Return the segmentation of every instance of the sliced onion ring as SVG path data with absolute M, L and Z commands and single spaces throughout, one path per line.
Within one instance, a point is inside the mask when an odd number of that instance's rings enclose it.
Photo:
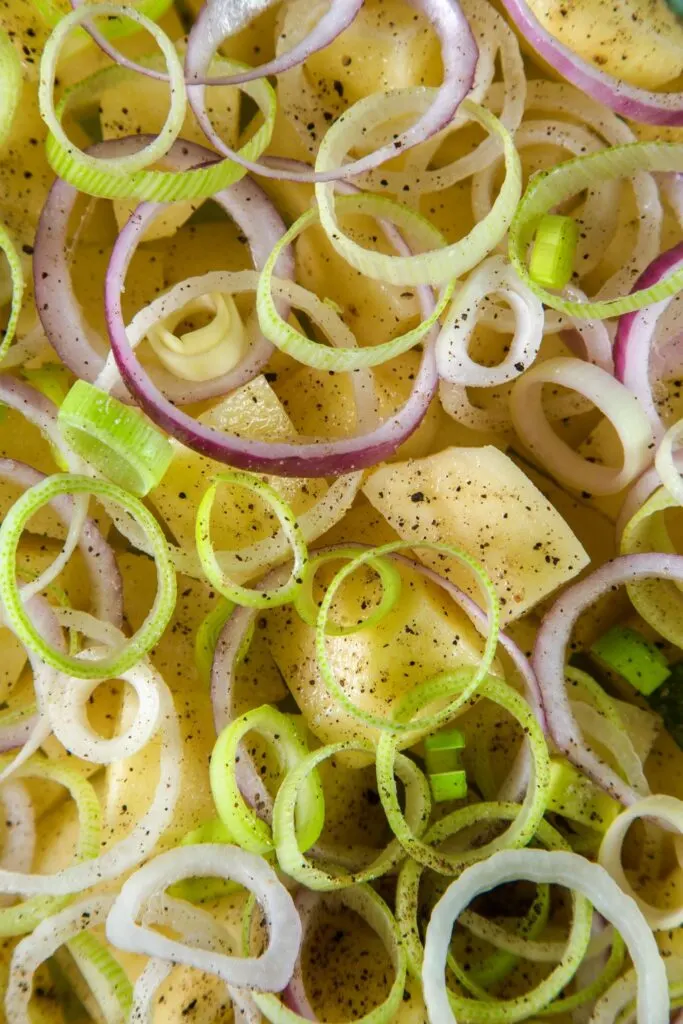
M 600 495 L 618 493 L 644 471 L 650 463 L 653 438 L 649 422 L 637 399 L 618 381 L 600 367 L 575 358 L 557 357 L 537 364 L 516 380 L 510 398 L 510 411 L 516 431 L 522 441 L 558 479 L 578 490 Z M 545 383 L 570 388 L 593 402 L 616 430 L 623 449 L 623 464 L 621 470 L 594 464 L 579 455 L 553 432 L 546 419 L 542 404 L 542 388 Z
M 136 358 L 124 325 L 121 306 L 121 296 L 130 259 L 146 227 L 156 213 L 156 208 L 148 203 L 139 206 L 119 235 L 113 250 L 105 284 L 105 308 L 112 350 L 124 382 L 154 422 L 189 447 L 213 459 L 244 469 L 274 473 L 278 475 L 314 477 L 343 474 L 387 459 L 417 427 L 423 418 L 436 391 L 437 379 L 434 356 L 434 331 L 425 343 L 422 358 L 409 398 L 397 412 L 372 432 L 338 441 L 296 444 L 282 442 L 274 443 L 239 438 L 203 425 L 178 409 L 164 397 Z M 430 297 L 420 294 L 424 310 L 431 310 Z
M 467 868 L 449 887 L 434 909 L 427 927 L 422 975 L 424 995 L 430 1019 L 441 1024 L 457 1024 L 449 1001 L 445 978 L 446 963 L 454 922 L 476 897 L 500 885 L 521 880 L 562 885 L 587 897 L 598 911 L 615 926 L 624 939 L 638 973 L 638 998 L 639 1018 L 651 1024 L 669 1024 L 669 994 L 666 973 L 654 936 L 634 901 L 622 892 L 603 868 L 574 853 L 528 849 L 498 852 L 487 860 Z
M 272 869 L 261 857 L 226 844 L 198 844 L 169 850 L 149 861 L 126 880 L 115 899 L 106 924 L 107 938 L 113 945 L 125 950 L 158 957 L 206 971 L 237 987 L 273 992 L 283 990 L 291 977 L 300 951 L 301 925 L 293 900 Z M 254 893 L 267 919 L 270 938 L 268 948 L 260 957 L 237 958 L 194 948 L 136 923 L 136 919 L 148 901 L 170 885 L 190 876 L 215 876 L 236 881 Z
M 418 7 L 432 24 L 441 40 L 444 80 L 440 88 L 428 91 L 431 99 L 412 126 L 390 142 L 369 154 L 347 164 L 307 171 L 295 171 L 280 165 L 274 168 L 244 159 L 227 146 L 213 128 L 205 106 L 204 87 L 200 85 L 189 85 L 188 98 L 197 119 L 211 144 L 225 156 L 253 173 L 277 179 L 304 182 L 329 182 L 358 175 L 372 169 L 430 137 L 450 122 L 473 84 L 478 56 L 478 49 L 470 28 L 457 0 L 413 0 L 414 6 Z M 213 36 L 207 46 L 200 40 L 203 29 L 198 21 L 194 46 L 188 46 L 186 58 L 187 82 L 205 77 L 212 56 L 219 42 Z M 305 48 L 305 39 L 299 43 L 301 53 Z
M 614 346 L 615 374 L 638 398 L 650 421 L 656 439 L 660 441 L 665 429 L 654 399 L 650 382 L 651 370 L 651 361 L 658 322 L 675 298 L 674 293 L 645 308 L 625 314 L 619 318 Z M 683 242 L 659 256 L 636 281 L 633 291 L 639 292 L 659 284 L 670 275 L 683 275 Z
M 36 306 L 47 337 L 62 361 L 79 377 L 93 383 L 105 367 L 106 343 L 87 322 L 74 293 L 67 255 L 67 230 L 70 217 L 79 195 L 75 187 L 57 178 L 51 189 L 42 210 L 36 233 L 33 264 Z M 285 231 L 284 223 L 266 195 L 255 182 L 246 178 L 212 197 L 236 223 L 247 239 L 256 270 L 262 267 L 273 247 Z M 155 381 L 169 400 L 179 404 L 198 401 L 223 394 L 251 379 L 266 362 L 273 349 L 261 335 L 240 365 L 222 376 L 200 384 L 181 381 L 163 367 L 155 368 Z M 184 170 L 214 160 L 216 155 L 203 147 L 184 140 L 174 144 L 167 157 L 175 169 Z M 151 138 L 144 135 L 98 143 L 87 152 L 95 156 L 116 152 L 136 151 Z M 291 251 L 286 250 L 278 261 L 277 274 L 283 278 L 292 278 L 294 269 Z M 165 299 L 164 295 L 155 301 L 160 318 L 164 315 Z M 126 399 L 127 393 L 119 385 L 113 392 L 117 397 Z M 150 221 L 168 208 L 162 204 L 156 207 Z
M 654 553 L 645 553 L 623 556 L 606 563 L 586 578 L 565 589 L 542 621 L 537 637 L 532 662 L 542 692 L 544 708 L 551 734 L 558 748 L 585 774 L 612 796 L 628 807 L 640 800 L 641 796 L 598 756 L 585 742 L 571 710 L 565 684 L 564 663 L 572 629 L 581 613 L 604 594 L 624 585 L 650 578 L 670 580 L 683 584 L 683 556 Z
M 639 819 L 648 818 L 664 821 L 679 833 L 683 833 L 683 802 L 670 795 L 656 794 L 645 798 L 625 809 L 612 823 L 603 837 L 598 856 L 599 862 L 609 873 L 624 893 L 632 897 L 640 909 L 648 924 L 655 931 L 679 928 L 683 921 L 683 905 L 665 909 L 650 904 L 637 895 L 627 877 L 622 866 L 622 849 L 626 834 L 632 823 Z

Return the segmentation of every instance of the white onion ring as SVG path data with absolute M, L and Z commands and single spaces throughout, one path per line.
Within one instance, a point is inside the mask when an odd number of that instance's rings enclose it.
M 494 256 L 481 263 L 454 297 L 436 343 L 437 368 L 441 379 L 462 386 L 487 387 L 499 386 L 516 378 L 534 362 L 543 338 L 544 312 L 542 303 L 520 280 L 512 266 L 502 256 Z M 502 362 L 492 368 L 473 361 L 468 352 L 468 346 L 478 322 L 480 309 L 485 300 L 493 296 L 500 296 L 508 303 L 515 315 L 515 332 L 507 353 Z
M 282 990 L 290 980 L 299 952 L 301 937 L 301 925 L 292 898 L 264 859 L 228 844 L 198 844 L 167 851 L 148 862 L 126 880 L 117 896 L 107 919 L 106 930 L 108 940 L 119 948 L 185 964 L 216 975 L 232 985 L 274 992 Z M 197 949 L 136 924 L 136 917 L 143 911 L 146 901 L 172 884 L 190 876 L 214 876 L 237 881 L 254 893 L 267 919 L 270 938 L 266 951 L 259 957 L 234 957 Z
M 452 882 L 433 910 L 427 927 L 422 975 L 424 995 L 430 1021 L 434 1024 L 457 1024 L 449 1003 L 445 972 L 453 925 L 460 915 L 477 896 L 505 883 L 522 880 L 562 885 L 585 896 L 617 929 L 623 937 L 638 972 L 638 999 L 639 1019 L 650 1024 L 669 1024 L 669 996 L 665 969 L 652 933 L 634 901 L 623 893 L 603 868 L 574 853 L 525 849 L 500 851 L 484 861 L 468 867 L 456 881 Z
M 579 490 L 601 495 L 619 492 L 646 469 L 651 460 L 652 435 L 648 419 L 635 398 L 625 387 L 599 367 L 573 358 L 558 357 L 538 364 L 517 380 L 512 390 L 510 410 L 514 426 L 521 440 L 557 478 Z M 576 453 L 550 429 L 542 407 L 542 388 L 545 383 L 571 388 L 592 401 L 611 423 L 618 435 L 623 448 L 623 464 L 621 470 L 591 463 Z
M 663 909 L 647 902 L 636 894 L 625 873 L 622 864 L 622 850 L 627 831 L 635 820 L 646 818 L 655 819 L 659 822 L 664 822 L 679 834 L 683 834 L 683 802 L 669 795 L 658 794 L 648 796 L 625 809 L 611 824 L 603 837 L 598 856 L 598 860 L 624 892 L 635 901 L 653 931 L 676 929 L 683 923 L 683 903 L 672 909 Z

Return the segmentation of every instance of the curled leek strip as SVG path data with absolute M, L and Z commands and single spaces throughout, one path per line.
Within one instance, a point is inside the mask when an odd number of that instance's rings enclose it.
M 174 449 L 168 438 L 149 422 L 142 412 L 126 405 L 83 380 L 77 380 L 61 403 L 58 415 L 58 423 L 67 446 L 115 484 L 140 497 L 145 495 L 161 481 L 174 456 Z
M 239 745 L 247 733 L 254 731 L 265 737 L 275 748 L 285 770 L 290 771 L 297 768 L 305 760 L 308 750 L 292 719 L 270 706 L 264 705 L 237 718 L 221 732 L 212 752 L 210 766 L 210 780 L 215 805 L 222 822 L 242 848 L 254 853 L 266 854 L 273 849 L 273 840 L 269 828 L 245 802 L 241 795 L 236 779 L 236 765 L 239 760 Z M 317 772 L 309 770 L 301 787 L 297 809 L 298 813 L 297 843 L 301 849 L 307 850 L 318 840 L 324 826 L 325 808 L 322 787 Z
M 235 607 L 232 602 L 223 599 L 218 601 L 216 607 L 212 609 L 199 625 L 195 636 L 194 655 L 195 665 L 201 679 L 207 686 L 210 684 L 212 667 L 216 646 L 223 627 L 232 613 Z M 251 632 L 246 638 L 248 649 L 252 636 Z
M 122 966 L 105 945 L 89 932 L 83 931 L 65 943 L 79 970 L 88 984 L 97 1002 L 104 1011 L 106 1019 L 111 1020 L 118 1016 L 127 1021 L 133 999 L 133 988 Z
M 474 1024 L 507 1024 L 511 1021 L 520 1021 L 541 1012 L 570 981 L 584 956 L 589 944 L 592 910 L 588 900 L 572 892 L 573 918 L 568 940 L 562 951 L 560 962 L 540 984 L 530 992 L 511 1000 L 469 998 L 456 995 L 449 989 L 448 998 L 454 1012 L 460 1019 L 470 1021 Z M 397 919 L 406 943 L 410 972 L 419 977 L 424 965 L 425 953 L 420 938 L 418 924 L 418 889 L 424 867 L 413 860 L 408 860 L 400 872 L 397 890 Z M 462 815 L 457 811 L 433 825 L 425 838 L 436 845 L 463 828 Z M 513 820 L 519 809 L 516 804 L 476 804 L 478 821 L 505 819 Z M 566 850 L 566 844 L 560 834 L 545 822 L 541 821 L 536 837 L 553 853 Z M 466 925 L 468 912 L 461 915 L 461 922 Z
M 327 590 L 318 614 L 316 632 L 316 652 L 321 676 L 331 696 L 351 715 L 365 724 L 390 733 L 401 733 L 433 730 L 450 719 L 475 692 L 490 670 L 497 648 L 500 616 L 498 596 L 488 576 L 482 567 L 466 553 L 452 546 L 435 543 L 396 541 L 364 552 L 342 567 L 333 579 Z M 455 558 L 472 571 L 477 580 L 485 600 L 488 623 L 488 631 L 481 660 L 475 672 L 468 674 L 466 684 L 459 690 L 457 699 L 446 707 L 431 715 L 412 721 L 405 721 L 392 716 L 386 718 L 363 711 L 351 701 L 336 678 L 327 656 L 326 639 L 328 632 L 328 619 L 335 596 L 345 579 L 361 566 L 365 564 L 396 552 L 417 547 L 436 551 Z
M 257 292 L 257 312 L 261 329 L 266 338 L 281 350 L 303 364 L 317 369 L 343 372 L 380 365 L 408 351 L 421 341 L 437 321 L 452 298 L 454 287 L 453 281 L 446 284 L 431 313 L 414 328 L 388 341 L 376 345 L 358 348 L 335 348 L 318 343 L 304 335 L 278 313 L 272 294 L 272 276 L 277 261 L 283 251 L 307 228 L 319 222 L 320 214 L 316 208 L 306 212 L 291 226 L 274 247 L 261 272 Z M 351 195 L 337 198 L 336 202 L 340 212 L 365 213 L 380 219 L 398 224 L 425 245 L 435 249 L 446 247 L 446 241 L 439 231 L 420 215 L 386 198 L 366 195 Z
M 75 802 L 79 821 L 79 830 L 74 859 L 75 863 L 97 857 L 100 851 L 101 815 L 100 805 L 91 783 L 79 774 L 77 770 L 66 763 L 49 761 L 41 755 L 34 755 L 12 773 L 14 778 L 36 778 L 49 780 L 65 787 Z M 44 896 L 36 895 L 13 906 L 0 909 L 0 937 L 23 935 L 33 931 L 40 921 L 61 909 L 69 900 L 69 896 Z M 9 766 L 13 759 L 11 755 L 0 758 L 0 772 Z
M 346 636 L 378 624 L 395 606 L 401 592 L 401 578 L 399 570 L 392 562 L 386 559 L 371 560 L 366 563 L 378 573 L 382 586 L 382 596 L 380 602 L 362 621 L 346 626 L 335 625 L 328 621 L 326 631 L 328 636 Z M 355 558 L 365 550 L 358 547 L 345 547 L 315 555 L 309 559 L 303 577 L 303 584 L 294 599 L 294 606 L 302 620 L 313 629 L 316 625 L 319 609 L 313 598 L 312 588 L 316 573 L 322 565 L 339 560 Z
M 302 584 L 302 577 L 308 558 L 306 542 L 296 518 L 287 504 L 273 488 L 262 479 L 250 473 L 235 470 L 219 474 L 202 498 L 197 511 L 195 536 L 198 554 L 204 572 L 211 583 L 225 598 L 239 605 L 255 608 L 272 608 L 292 601 Z M 283 533 L 291 545 L 294 556 L 292 569 L 289 579 L 274 591 L 261 592 L 243 587 L 231 580 L 223 571 L 211 543 L 210 536 L 211 513 L 217 490 L 221 483 L 242 487 L 264 500 L 271 507 L 281 526 Z
M 133 194 L 126 191 L 129 186 L 143 170 L 166 155 L 181 130 L 186 110 L 186 92 L 182 64 L 174 45 L 162 29 L 134 8 L 106 2 L 79 6 L 59 21 L 46 43 L 41 60 L 39 90 L 38 95 L 41 115 L 50 132 L 47 142 L 47 157 L 53 169 L 60 177 L 84 191 L 94 195 L 106 195 L 106 182 L 112 182 L 125 190 L 113 193 L 117 195 Z M 136 152 L 106 162 L 82 152 L 70 141 L 60 121 L 70 93 L 54 109 L 54 93 L 57 65 L 61 51 L 70 31 L 95 15 L 113 17 L 125 16 L 147 30 L 152 36 L 163 54 L 170 81 L 170 104 L 166 121 L 152 142 Z
M 574 919 L 562 962 L 531 993 L 493 1005 L 453 996 L 447 989 L 444 975 L 453 926 L 467 906 L 482 893 L 509 882 L 526 881 L 562 885 L 588 899 L 622 934 L 639 975 L 638 1016 L 650 1024 L 668 1024 L 670 1006 L 666 972 L 654 937 L 641 913 L 631 899 L 622 892 L 603 868 L 578 855 L 561 850 L 547 851 L 529 849 L 499 851 L 485 861 L 470 866 L 450 885 L 433 910 L 426 933 L 422 977 L 425 1000 L 430 1018 L 442 1024 L 456 1024 L 456 1015 L 478 1024 L 519 1021 L 540 1013 L 576 972 L 590 940 L 591 909 L 579 900 L 574 903 Z
M 381 734 L 377 750 L 376 765 L 379 795 L 391 828 L 408 855 L 440 874 L 451 875 L 469 864 L 484 859 L 500 849 L 524 846 L 533 838 L 545 813 L 550 783 L 550 760 L 544 734 L 530 707 L 514 689 L 498 679 L 489 676 L 478 685 L 477 695 L 487 698 L 504 709 L 516 719 L 523 731 L 531 752 L 530 778 L 524 801 L 515 820 L 504 833 L 483 846 L 450 854 L 435 850 L 433 846 L 414 835 L 401 809 L 394 773 L 397 739 L 396 735 L 386 731 Z M 405 721 L 433 701 L 470 690 L 469 672 L 447 674 L 421 684 L 399 702 L 394 716 Z M 477 808 L 482 805 L 471 805 L 460 810 L 463 821 L 476 821 Z
M 40 921 L 33 932 L 18 943 L 13 952 L 4 1002 L 5 1019 L 13 1024 L 31 1024 L 35 1019 L 30 1012 L 29 1006 L 32 995 L 34 975 L 39 967 L 63 945 L 85 931 L 102 924 L 112 904 L 113 898 L 110 894 L 88 897 Z
M 387 255 L 365 248 L 344 233 L 337 219 L 334 183 L 317 183 L 315 189 L 321 224 L 334 248 L 349 263 L 367 277 L 399 285 L 442 284 L 462 276 L 482 261 L 501 241 L 510 224 L 521 194 L 522 183 L 521 164 L 512 136 L 495 115 L 467 98 L 459 108 L 502 143 L 505 161 L 506 176 L 492 209 L 465 238 L 445 247 L 408 256 Z M 422 111 L 428 106 L 434 90 L 423 88 L 397 89 L 390 93 L 376 93 L 357 102 L 331 126 L 320 145 L 315 170 L 323 173 L 340 166 L 349 150 L 363 137 L 362 133 L 390 122 L 393 116 Z M 403 219 L 396 214 L 396 225 L 410 236 L 413 214 L 405 208 Z
M 423 947 L 418 926 L 419 886 L 425 866 L 409 857 L 402 865 L 398 877 L 396 893 L 396 915 L 406 946 L 409 970 L 415 978 L 419 980 L 423 959 Z M 487 802 L 476 805 L 476 822 L 464 821 L 461 810 L 454 811 L 431 826 L 423 838 L 431 845 L 436 846 L 471 824 L 485 824 L 491 821 L 513 821 L 520 810 L 518 804 L 499 802 Z M 511 953 L 517 957 L 525 957 L 528 947 L 537 947 L 545 945 L 513 933 L 471 911 L 465 911 L 461 918 L 461 924 L 479 938 L 483 939 L 501 952 Z M 547 822 L 542 819 L 535 838 L 550 850 L 570 850 L 562 835 Z M 544 962 L 555 962 L 561 960 L 565 947 L 565 943 L 556 943 L 557 951 L 551 948 L 552 943 L 547 943 L 548 955 L 544 957 Z
M 19 56 L 12 41 L 4 29 L 0 28 L 0 149 L 2 148 L 9 134 L 20 99 L 23 81 L 21 63 Z
M 54 109 L 51 88 L 40 79 L 49 120 L 43 115 L 49 127 L 56 126 L 60 134 L 50 133 L 46 147 L 49 162 L 60 177 L 84 193 L 104 198 L 136 198 L 143 201 L 172 202 L 188 199 L 208 198 L 240 180 L 246 172 L 240 165 L 228 159 L 214 161 L 187 171 L 148 169 L 151 163 L 169 149 L 173 140 L 159 144 L 160 135 L 150 144 L 132 154 L 139 161 L 136 170 L 121 162 L 131 157 L 110 159 L 91 157 L 76 148 L 66 138 L 60 123 L 68 109 L 96 97 L 104 84 L 114 85 L 132 73 L 116 65 L 97 72 L 68 90 Z M 274 127 L 277 109 L 276 93 L 266 78 L 239 86 L 259 107 L 264 121 L 238 152 L 247 159 L 257 159 L 269 145 Z M 211 67 L 218 73 L 240 71 L 246 67 L 243 63 L 221 59 Z M 184 80 L 182 68 L 177 72 L 177 56 L 174 51 L 171 89 L 178 80 L 184 93 Z M 135 19 L 146 27 L 155 24 L 135 15 Z M 114 8 L 134 18 L 132 8 Z M 54 53 L 50 65 L 45 67 L 54 75 Z M 95 9 L 98 13 L 109 5 L 97 4 Z M 155 25 L 153 35 L 165 35 Z M 47 73 L 41 64 L 41 76 Z M 55 32 L 62 30 L 62 21 Z M 92 7 L 86 13 L 92 17 Z
M 669 297 L 683 288 L 683 269 L 676 271 L 650 287 L 638 290 L 622 297 L 607 300 L 582 302 L 572 301 L 543 288 L 531 278 L 527 265 L 527 253 L 538 225 L 548 210 L 598 183 L 633 177 L 640 172 L 674 172 L 680 170 L 683 160 L 683 143 L 643 142 L 607 148 L 570 160 L 532 178 L 514 216 L 509 233 L 509 257 L 522 280 L 547 306 L 578 319 L 602 319 L 634 311 Z
M 60 671 L 80 679 L 117 678 L 131 667 L 156 644 L 169 622 L 175 605 L 176 591 L 176 577 L 167 542 L 155 518 L 137 498 L 109 482 L 71 474 L 56 474 L 46 478 L 23 493 L 8 512 L 0 527 L 0 595 L 8 622 L 19 639 L 46 662 Z M 16 577 L 16 558 L 20 539 L 26 525 L 35 513 L 57 495 L 68 494 L 91 494 L 114 502 L 136 521 L 147 537 L 157 570 L 157 591 L 153 605 L 137 632 L 117 647 L 107 656 L 94 660 L 62 653 L 41 636 L 26 609 Z
M 403 999 L 407 970 L 407 959 L 398 925 L 386 904 L 370 886 L 360 885 L 354 888 L 323 896 L 323 903 L 332 910 L 342 905 L 352 910 L 368 923 L 381 939 L 391 959 L 395 977 L 387 995 L 383 1002 L 359 1018 L 347 1024 L 389 1024 L 397 1019 Z M 251 995 L 259 1009 L 272 1024 L 301 1024 L 307 1019 L 285 1006 L 276 995 L 255 992 Z
M 20 257 L 13 240 L 4 226 L 0 223 L 0 249 L 4 254 L 8 263 L 12 288 L 10 312 L 0 346 L 0 363 L 5 358 L 14 336 L 21 308 L 24 290 L 24 276 Z M 0 80 L 0 95 L 2 90 Z
M 273 809 L 273 835 L 278 861 L 282 870 L 310 889 L 324 891 L 343 889 L 376 879 L 395 867 L 405 856 L 400 845 L 395 839 L 381 852 L 369 866 L 353 874 L 343 872 L 332 866 L 327 869 L 311 863 L 301 852 L 295 831 L 295 818 L 299 794 L 303 789 L 311 772 L 323 761 L 350 750 L 373 755 L 374 749 L 369 743 L 351 741 L 324 746 L 308 754 L 286 777 L 279 789 Z M 426 827 L 431 807 L 429 786 L 424 775 L 413 761 L 404 755 L 397 754 L 394 764 L 394 770 L 405 786 L 405 815 L 410 828 L 418 835 Z

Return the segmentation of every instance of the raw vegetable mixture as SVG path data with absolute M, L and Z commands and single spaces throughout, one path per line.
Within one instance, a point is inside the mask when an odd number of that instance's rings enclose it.
M 683 11 L 681 0 L 138 0 L 134 3 L 1 0 L 0 41 L 0 986 L 8 1024 L 198 1024 L 318 1021 L 355 1024 L 667 1024 L 683 1015 Z

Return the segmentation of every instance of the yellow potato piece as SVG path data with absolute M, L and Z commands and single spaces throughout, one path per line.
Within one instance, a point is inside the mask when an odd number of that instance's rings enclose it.
M 529 6 L 544 27 L 554 36 L 589 62 L 618 78 L 648 89 L 655 89 L 683 74 L 683 25 L 664 0 L 579 0 L 529 0 Z
M 411 85 L 437 85 L 441 79 L 441 62 L 438 41 L 425 18 L 415 14 L 412 6 L 397 1 L 369 0 L 363 6 L 351 25 L 329 46 L 309 58 L 306 65 L 307 74 L 312 81 L 318 82 L 321 78 L 335 83 L 335 91 L 350 105 L 363 97 L 379 91 L 386 91 Z
M 589 562 L 588 555 L 563 518 L 518 467 L 498 449 L 490 446 L 475 449 L 451 448 L 427 458 L 381 468 L 369 477 L 363 492 L 404 540 L 441 542 L 461 548 L 484 566 L 495 586 L 501 602 L 501 616 L 503 624 L 521 615 L 577 574 Z M 459 585 L 481 603 L 482 598 L 472 573 L 452 559 L 442 560 L 437 554 L 415 548 L 421 560 Z
M 388 717 L 395 702 L 419 682 L 459 665 L 474 665 L 480 657 L 482 641 L 462 612 L 432 584 L 428 583 L 412 570 L 401 568 L 402 586 L 400 598 L 393 610 L 376 626 L 345 637 L 330 637 L 327 641 L 328 658 L 336 677 L 351 700 L 360 708 L 375 715 Z M 342 709 L 328 693 L 319 671 L 315 651 L 315 632 L 302 621 L 292 608 L 282 608 L 269 613 L 266 630 L 273 657 L 304 716 L 311 732 L 323 743 L 359 738 L 377 740 L 377 730 L 363 724 Z M 334 621 L 358 621 L 372 594 L 379 594 L 374 573 L 358 573 L 348 584 L 333 609 Z
M 215 476 L 227 470 L 225 466 L 177 444 L 175 458 L 161 483 L 151 494 L 152 501 L 181 546 L 194 548 L 195 522 L 198 503 Z M 201 415 L 200 420 L 218 429 L 246 437 L 271 441 L 290 439 L 296 436 L 289 417 L 264 377 L 260 376 L 235 392 L 208 413 Z M 221 486 L 215 502 L 211 540 L 217 550 L 233 550 L 256 542 L 279 531 L 279 523 L 269 507 L 244 489 Z M 268 480 L 298 514 L 314 504 L 327 488 L 325 482 L 295 478 L 273 477 Z

